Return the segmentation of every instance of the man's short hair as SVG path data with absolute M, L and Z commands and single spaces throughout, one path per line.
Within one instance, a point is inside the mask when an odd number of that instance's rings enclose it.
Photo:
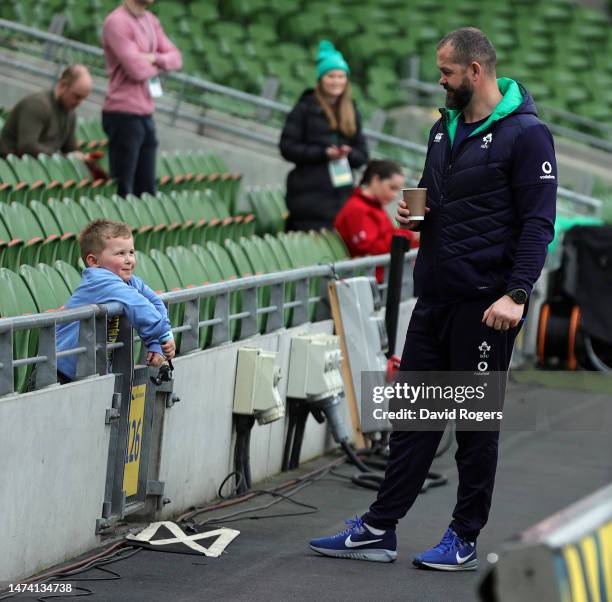
M 88 71 L 85 66 L 78 64 L 67 66 L 64 70 L 63 70 L 58 81 L 64 83 L 68 89 L 82 76 Z
M 103 251 L 106 245 L 106 240 L 114 238 L 128 238 L 132 237 L 132 231 L 129 225 L 125 223 L 104 219 L 98 219 L 93 221 L 83 228 L 79 235 L 78 239 L 82 258 L 84 262 L 88 254 L 98 255 Z
M 489 73 L 494 73 L 497 60 L 495 48 L 485 34 L 477 28 L 471 27 L 465 27 L 446 34 L 439 42 L 437 46 L 438 50 L 447 44 L 452 45 L 454 62 L 466 67 L 473 62 L 479 63 Z

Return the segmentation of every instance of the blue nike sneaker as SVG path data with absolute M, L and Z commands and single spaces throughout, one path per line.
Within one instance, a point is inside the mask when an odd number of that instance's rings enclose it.
M 429 568 L 448 571 L 476 570 L 478 566 L 476 547 L 476 543 L 464 541 L 449 527 L 438 545 L 416 556 L 413 561 L 414 565 L 421 568 Z
M 394 530 L 386 530 L 383 534 L 377 535 L 370 531 L 359 516 L 353 520 L 349 519 L 344 522 L 350 527 L 335 535 L 312 540 L 309 545 L 315 551 L 321 554 L 332 557 L 363 560 L 382 562 L 393 562 L 397 557 L 396 547 L 397 547 L 396 535 Z

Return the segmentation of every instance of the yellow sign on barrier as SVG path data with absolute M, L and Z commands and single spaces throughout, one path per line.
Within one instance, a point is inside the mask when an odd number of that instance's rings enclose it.
M 126 497 L 129 497 L 136 494 L 138 490 L 138 481 L 140 462 L 140 455 L 142 440 L 142 434 L 146 388 L 146 384 L 141 384 L 132 388 L 128 428 L 128 444 L 126 448 L 124 472 L 123 487 Z
M 586 536 L 575 544 L 567 544 L 556 554 L 556 565 L 559 589 L 562 602 L 604 602 L 612 599 L 612 521 L 597 530 L 594 534 Z

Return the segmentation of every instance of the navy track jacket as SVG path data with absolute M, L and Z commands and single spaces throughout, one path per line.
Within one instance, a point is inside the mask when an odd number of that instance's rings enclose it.
M 522 86 L 513 80 L 500 77 L 498 84 L 503 97 L 490 117 L 452 151 L 452 144 L 461 115 L 459 111 L 441 110 L 443 116 L 431 129 L 426 161 L 420 186 L 427 188 L 427 205 L 430 209 L 421 227 L 421 241 L 414 274 L 416 295 L 432 302 L 445 303 L 486 295 L 501 295 L 514 288 L 524 288 L 529 294 L 544 265 L 547 247 L 554 236 L 557 172 L 553 140 L 549 130 L 538 118 L 533 100 Z

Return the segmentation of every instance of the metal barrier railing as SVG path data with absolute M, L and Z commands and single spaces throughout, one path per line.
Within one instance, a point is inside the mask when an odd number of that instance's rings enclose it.
M 177 304 L 185 306 L 181 323 L 173 325 L 173 332 L 181 337 L 180 354 L 201 350 L 200 331 L 205 328 L 212 328 L 211 347 L 232 341 L 231 323 L 240 321 L 240 341 L 259 333 L 258 316 L 266 315 L 265 334 L 283 328 L 285 310 L 293 310 L 292 327 L 310 320 L 310 308 L 325 298 L 326 288 L 313 295 L 313 284 L 325 278 L 347 276 L 362 272 L 373 275 L 376 267 L 389 265 L 389 254 L 337 262 L 333 264 L 316 266 L 231 280 L 162 294 L 161 298 L 170 307 Z M 57 357 L 77 355 L 77 379 L 107 372 L 107 357 L 109 353 L 125 347 L 127 340 L 120 336 L 115 343 L 107 343 L 107 323 L 109 318 L 123 313 L 121 305 L 115 303 L 106 305 L 90 305 L 73 309 L 0 319 L 0 396 L 14 393 L 14 369 L 31 365 L 36 366 L 36 380 L 34 390 L 56 383 Z M 55 330 L 57 325 L 79 320 L 80 324 L 78 345 L 73 349 L 56 352 Z M 38 351 L 37 356 L 13 359 L 13 350 L 16 333 L 34 329 L 38 331 Z M 206 299 L 214 299 L 215 306 L 213 318 L 201 320 L 200 308 Z M 241 294 L 240 310 L 232 314 L 231 295 Z M 270 303 L 260 305 L 259 290 L 265 288 L 270 291 Z M 131 367 L 113 362 L 112 372 L 125 373 L 131 371 Z M 403 298 L 412 295 L 412 279 L 407 277 Z M 285 300 L 285 287 L 291 284 L 294 288 L 293 300 Z M 413 250 L 405 256 L 410 267 L 417 253 Z M 380 283 L 379 287 L 384 296 L 386 285 Z

